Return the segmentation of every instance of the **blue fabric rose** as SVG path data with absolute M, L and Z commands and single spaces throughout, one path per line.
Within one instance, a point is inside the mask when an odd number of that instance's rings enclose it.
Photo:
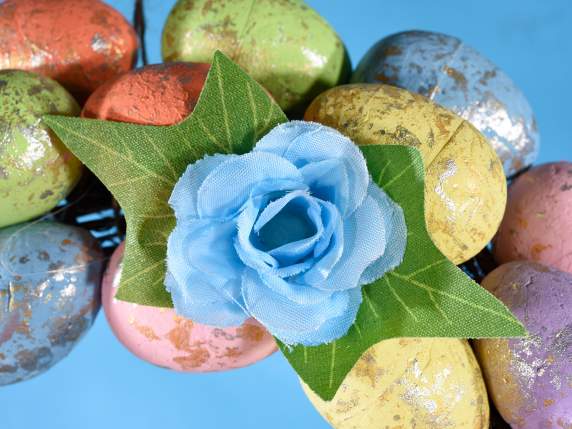
M 239 325 L 249 317 L 254 317 L 285 344 L 315 345 L 330 342 L 345 335 L 355 319 L 362 300 L 361 286 L 373 282 L 401 263 L 406 245 L 406 228 L 402 210 L 371 180 L 361 151 L 347 138 L 335 130 L 315 123 L 296 121 L 277 126 L 259 141 L 252 152 L 242 155 L 211 155 L 189 166 L 176 185 L 170 199 L 178 222 L 168 241 L 166 288 L 171 293 L 176 313 L 200 323 L 222 327 Z

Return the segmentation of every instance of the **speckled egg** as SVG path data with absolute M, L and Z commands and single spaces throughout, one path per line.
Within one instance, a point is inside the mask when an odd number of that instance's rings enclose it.
M 371 47 L 359 64 L 352 78 L 352 82 L 383 83 L 393 85 L 421 94 L 451 110 L 470 122 L 485 135 L 501 159 L 506 175 L 511 175 L 534 162 L 538 155 L 539 139 L 535 117 L 526 98 L 507 75 L 489 60 L 457 38 L 443 34 L 423 31 L 408 31 L 386 37 Z
M 502 265 L 484 279 L 482 285 L 504 302 L 528 330 L 530 336 L 520 339 L 508 339 L 480 340 L 475 343 L 476 351 L 484 373 L 490 395 L 503 418 L 515 429 L 572 429 L 572 275 L 536 263 L 520 261 Z
M 87 101 L 82 112 L 83 117 L 134 123 L 146 125 L 171 125 L 185 119 L 193 110 L 197 102 L 207 76 L 210 66 L 202 63 L 174 63 L 150 65 L 134 70 L 106 83 L 93 93 Z
M 452 112 L 419 95 L 389 85 L 373 84 L 351 84 L 337 87 L 323 93 L 314 100 L 306 112 L 305 119 L 322 123 L 337 129 L 359 145 L 376 144 L 397 144 L 415 147 L 420 151 L 426 169 L 425 186 L 425 216 L 428 231 L 436 245 L 444 255 L 457 264 L 467 261 L 485 247 L 497 230 L 504 212 L 506 200 L 506 181 L 500 160 L 485 138 L 471 124 Z
M 99 287 L 103 270 L 102 255 L 97 244 L 88 232 L 79 228 L 51 222 L 37 222 L 18 225 L 0 230 L 0 385 L 10 384 L 39 375 L 64 358 L 72 349 L 93 323 L 100 305 Z
M 407 339 L 403 338 L 383 341 L 372 347 L 364 354 L 349 373 L 332 401 L 327 402 L 322 400 L 303 384 L 304 391 L 322 416 L 336 429 L 403 429 L 407 428 L 426 429 L 489 429 L 489 404 L 481 372 L 471 349 L 466 340 L 450 339 Z
M 506 213 L 498 233 L 495 239 L 493 248 L 495 259 L 500 263 L 518 260 L 536 261 L 572 273 L 572 162 L 557 162 L 541 165 L 533 168 L 516 179 L 509 189 Z
M 348 81 L 351 69 L 347 52 L 339 37 L 324 19 L 301 1 L 291 0 L 262 0 L 254 3 L 250 0 L 224 0 L 214 2 L 210 0 L 179 0 L 169 15 L 163 33 L 162 52 L 165 61 L 176 61 L 211 62 L 215 50 L 221 50 L 242 67 L 271 93 L 283 110 L 294 115 L 301 114 L 312 99 L 326 89 Z
M 7 70 L 0 70 L 0 227 L 22 222 L 46 213 L 71 191 L 81 175 L 81 164 L 65 147 L 57 137 L 40 121 L 43 114 L 57 114 L 74 116 L 79 114 L 79 106 L 67 91 L 55 81 L 30 72 Z
M 34 71 L 55 79 L 81 100 L 106 81 L 128 70 L 133 66 L 138 43 L 135 31 L 119 12 L 110 6 L 99 0 L 5 0 L 0 3 L 0 69 L 21 69 Z
M 247 366 L 264 358 L 276 351 L 276 344 L 272 336 L 254 320 L 249 320 L 239 327 L 221 329 L 199 324 L 179 316 L 171 309 L 153 307 L 134 304 L 114 299 L 120 279 L 124 244 L 115 251 L 104 278 L 102 289 L 103 305 L 107 319 L 117 338 L 134 354 L 144 360 L 159 366 L 179 371 L 194 372 L 220 371 Z

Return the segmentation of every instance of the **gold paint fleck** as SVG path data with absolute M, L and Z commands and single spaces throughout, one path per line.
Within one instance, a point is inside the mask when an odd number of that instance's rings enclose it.
M 266 332 L 262 327 L 252 324 L 244 324 L 237 329 L 237 336 L 247 341 L 255 342 L 259 342 L 263 340 L 265 336 Z
M 451 77 L 462 90 L 466 90 L 467 88 L 467 80 L 463 73 L 462 73 L 454 68 L 447 66 L 444 69 L 447 75 Z
M 536 244 L 532 245 L 530 251 L 531 251 L 531 255 L 533 260 L 537 261 L 541 258 L 541 253 L 551 247 L 550 245 L 544 245 L 540 243 L 534 243 Z
M 148 339 L 148 340 L 153 341 L 160 340 L 160 338 L 155 332 L 152 327 L 143 325 L 139 325 L 135 321 L 133 325 L 137 331 Z
M 226 351 L 223 355 L 219 356 L 222 358 L 226 358 L 235 359 L 241 356 L 243 354 L 242 353 L 238 347 L 228 347 L 227 346 Z
M 205 363 L 210 357 L 210 353 L 206 349 L 202 348 L 198 348 L 193 350 L 190 350 L 188 355 L 184 356 L 178 356 L 173 358 L 173 361 L 179 364 L 183 370 L 190 370 L 199 367 Z
M 193 322 L 190 320 L 180 318 L 176 318 L 176 322 L 177 326 L 167 333 L 167 338 L 176 349 L 186 351 L 190 351 L 190 345 L 189 341 L 191 332 L 193 327 Z

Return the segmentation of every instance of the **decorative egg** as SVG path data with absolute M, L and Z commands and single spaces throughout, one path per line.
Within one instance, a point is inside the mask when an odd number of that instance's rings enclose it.
M 100 306 L 100 282 L 103 269 L 102 259 L 103 255 L 96 242 L 88 232 L 79 228 L 51 222 L 40 222 L 23 224 L 0 230 L 0 386 L 31 378 L 44 372 L 67 355 L 93 323 Z
M 86 103 L 81 115 L 85 117 L 148 125 L 171 125 L 185 119 L 193 110 L 197 102 L 210 67 L 208 64 L 194 63 L 169 63 L 146 66 L 129 72 L 105 84 L 92 94 Z
M 500 263 L 518 260 L 529 260 L 539 262 L 572 273 L 572 162 L 557 162 L 537 166 L 518 177 L 509 188 L 507 209 L 499 231 L 494 241 L 493 251 L 496 260 Z
M 250 0 L 236 0 L 216 3 L 211 0 L 179 0 L 169 15 L 163 33 L 162 52 L 165 61 L 211 62 L 215 50 L 221 50 L 238 64 L 271 93 L 283 110 L 293 114 L 302 114 L 305 108 L 314 97 L 326 89 L 348 81 L 351 70 L 348 55 L 339 37 L 324 19 L 302 2 L 293 0 L 265 0 L 254 3 Z
M 99 0 L 5 0 L 0 3 L 0 69 L 21 69 L 34 71 L 52 78 L 58 81 L 78 98 L 82 100 L 104 82 L 132 68 L 135 58 L 138 43 L 135 31 L 119 12 L 110 6 Z
M 117 338 L 134 354 L 144 360 L 159 366 L 179 371 L 198 372 L 219 371 L 242 367 L 252 364 L 268 356 L 277 350 L 273 337 L 260 325 L 252 319 L 247 321 L 239 327 L 222 329 L 200 324 L 178 316 L 173 309 L 161 308 L 134 304 L 114 299 L 121 275 L 121 261 L 123 257 L 124 247 L 123 242 L 114 253 L 103 280 L 102 293 L 103 305 L 107 319 Z
M 73 189 L 81 174 L 81 164 L 65 147 L 57 137 L 40 121 L 44 114 L 57 114 L 74 116 L 79 114 L 79 106 L 67 91 L 55 81 L 30 72 L 10 70 L 0 70 L 0 227 L 26 221 L 41 215 L 49 211 Z
M 507 75 L 489 60 L 457 38 L 443 34 L 423 31 L 408 31 L 386 37 L 371 47 L 359 64 L 352 78 L 352 82 L 381 83 L 393 85 L 418 93 L 451 110 L 470 122 L 486 137 L 502 161 L 507 177 L 536 161 L 539 149 L 539 137 L 535 118 L 527 99 Z
M 312 102 L 305 115 L 306 120 L 319 122 L 337 129 L 359 145 L 376 144 L 397 144 L 415 147 L 420 151 L 426 169 L 425 182 L 425 216 L 428 231 L 434 242 L 444 255 L 457 264 L 467 261 L 485 247 L 497 230 L 504 212 L 506 200 L 506 181 L 500 160 L 486 140 L 471 124 L 455 114 L 433 103 L 426 98 L 392 86 L 377 84 L 353 84 L 336 87 L 320 95 Z
M 504 302 L 529 331 L 529 337 L 513 339 L 493 339 L 476 341 L 475 348 L 484 373 L 490 395 L 503 418 L 515 429 L 557 428 L 562 429 L 572 428 L 572 311 L 572 275 L 536 263 L 520 261 L 502 265 L 484 279 L 482 285 Z
M 325 402 L 303 384 L 303 389 L 320 414 L 336 429 L 399 429 L 406 428 L 429 429 L 489 429 L 489 406 L 483 378 L 472 350 L 465 340 L 451 339 L 409 339 L 403 338 L 383 341 L 372 347 L 362 356 L 347 376 L 332 401 Z

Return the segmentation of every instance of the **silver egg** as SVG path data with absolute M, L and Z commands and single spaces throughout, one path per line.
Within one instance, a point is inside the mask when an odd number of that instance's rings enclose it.
M 15 383 L 41 374 L 66 356 L 93 323 L 100 307 L 100 283 L 103 266 L 103 255 L 96 242 L 88 232 L 79 228 L 51 222 L 37 222 L 22 224 L 0 230 L 0 385 Z
M 400 87 L 420 94 L 453 111 L 473 124 L 489 141 L 502 161 L 506 175 L 510 176 L 534 162 L 538 156 L 539 138 L 536 121 L 531 107 L 523 94 L 503 71 L 477 51 L 454 37 L 438 33 L 419 31 L 408 31 L 389 36 L 372 46 L 360 62 L 352 78 L 352 82 L 383 83 Z

